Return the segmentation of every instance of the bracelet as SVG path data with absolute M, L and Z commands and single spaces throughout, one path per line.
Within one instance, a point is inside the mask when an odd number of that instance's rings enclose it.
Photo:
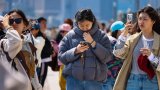
M 90 43 L 91 45 L 94 41 L 94 40 Z

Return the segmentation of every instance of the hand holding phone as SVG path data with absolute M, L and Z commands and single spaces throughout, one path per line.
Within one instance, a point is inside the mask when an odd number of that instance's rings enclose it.
M 88 45 L 89 43 L 85 41 L 80 41 L 80 44 L 84 46 Z
M 76 54 L 81 53 L 89 49 L 89 47 L 88 42 L 84 41 L 80 41 L 80 42 L 76 47 L 76 51 L 75 52 Z

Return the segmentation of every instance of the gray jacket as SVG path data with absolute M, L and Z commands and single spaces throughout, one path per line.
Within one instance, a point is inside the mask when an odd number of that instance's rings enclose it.
M 88 80 L 105 81 L 107 78 L 107 71 L 106 62 L 110 60 L 111 60 L 112 53 L 111 46 L 110 42 L 106 34 L 99 30 L 98 26 L 96 24 L 89 33 L 90 33 L 92 37 L 96 42 L 96 47 L 94 48 L 90 48 L 86 51 L 83 53 L 84 57 L 84 63 L 81 62 L 81 54 L 74 54 L 76 47 L 80 42 L 80 41 L 84 41 L 83 36 L 83 31 L 82 31 L 77 28 L 75 28 L 69 32 L 68 33 L 62 40 L 60 43 L 59 54 L 59 59 L 64 65 L 65 63 L 65 67 L 63 71 L 63 74 L 65 77 L 69 75 L 70 76 L 72 76 L 77 79 L 82 80 Z

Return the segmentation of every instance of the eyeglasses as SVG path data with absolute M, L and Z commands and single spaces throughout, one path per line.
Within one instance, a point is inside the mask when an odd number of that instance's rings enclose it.
M 13 25 L 14 21 L 16 24 L 20 24 L 22 22 L 22 18 L 17 18 L 13 19 L 9 19 L 9 24 L 12 25 Z

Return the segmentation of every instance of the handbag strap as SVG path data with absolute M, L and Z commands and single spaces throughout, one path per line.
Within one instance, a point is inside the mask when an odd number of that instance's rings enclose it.
M 8 53 L 8 51 L 7 53 L 4 49 L 3 42 L 2 40 L 1 46 L 2 50 L 6 56 L 8 62 L 11 62 L 12 60 L 12 66 L 17 72 L 18 70 L 16 66 L 16 62 L 15 64 L 14 59 L 11 59 Z
M 7 53 L 4 49 L 3 41 L 2 40 L 1 46 L 2 50 L 6 56 L 6 57 L 9 63 L 10 62 L 12 61 L 12 60 L 9 55 L 8 52 Z

